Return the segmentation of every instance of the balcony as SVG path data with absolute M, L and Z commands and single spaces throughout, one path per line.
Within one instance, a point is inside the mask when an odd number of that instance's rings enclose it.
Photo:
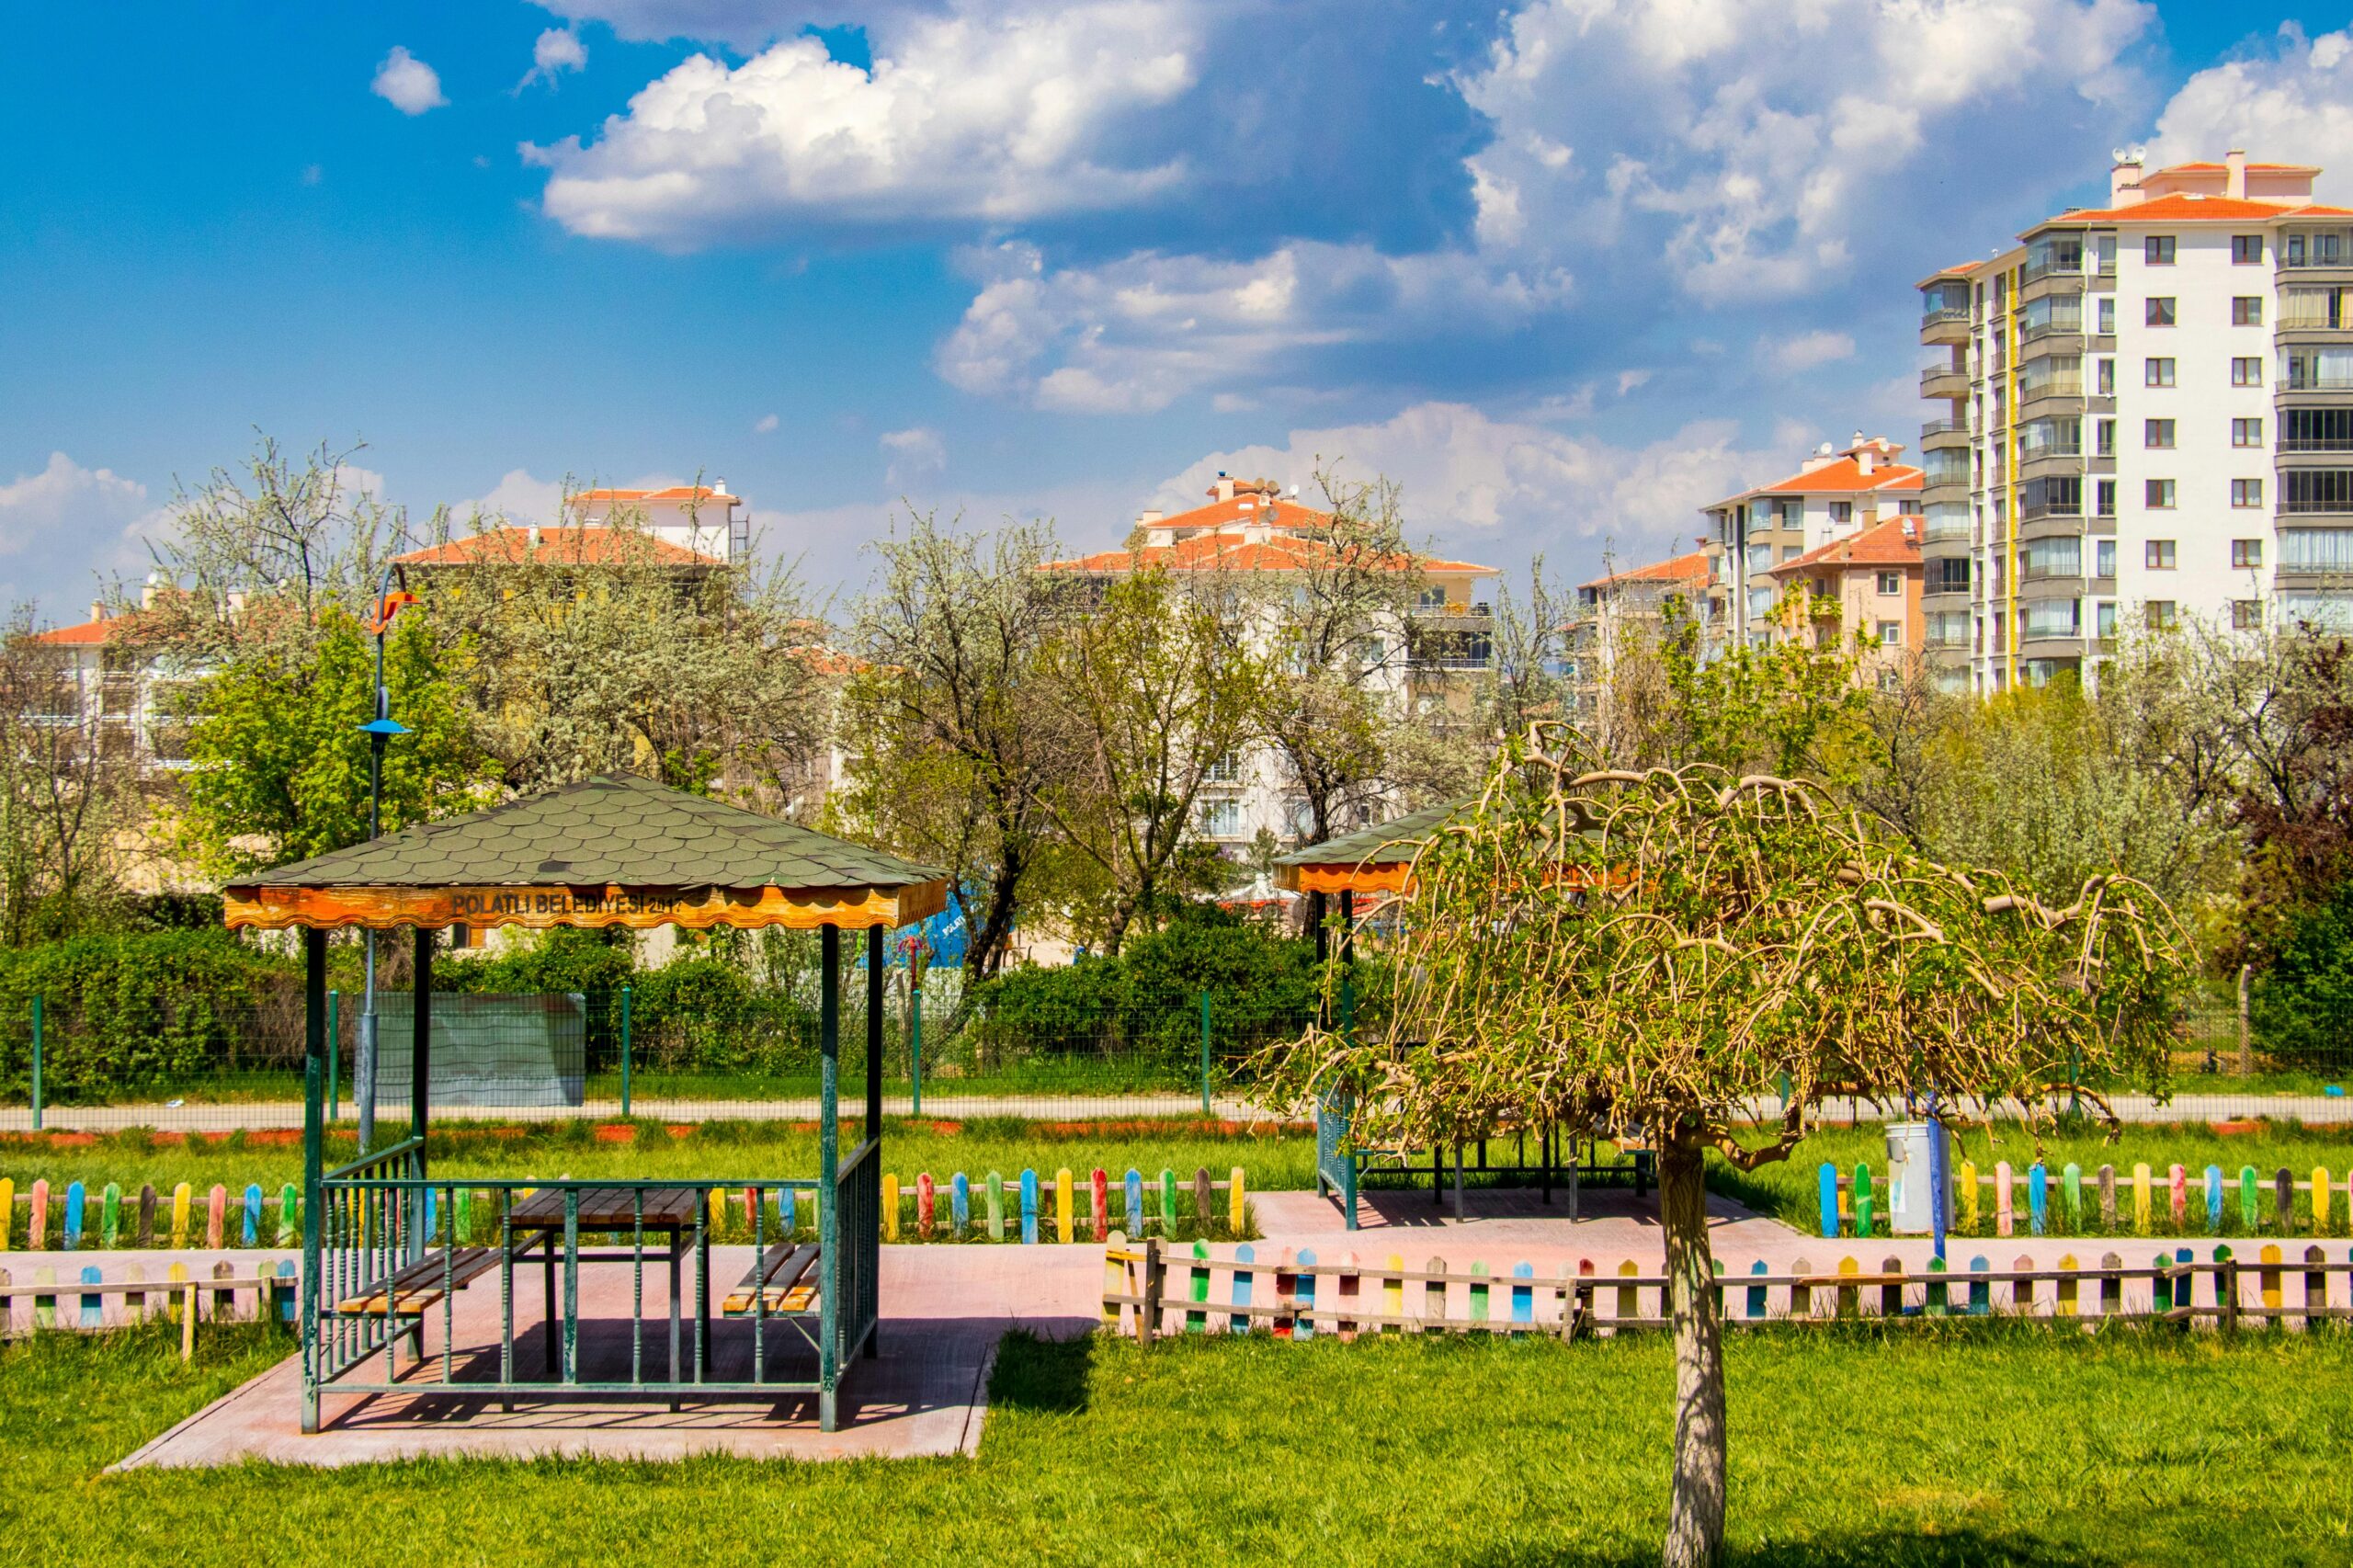
M 1964 305 L 1930 308 L 1924 312 L 1921 324 L 1921 340 L 1924 345 L 1954 345 L 1967 342 L 1972 327 L 1972 310 Z
M 2018 401 L 2022 410 L 2029 403 L 2051 398 L 2081 399 L 2085 394 L 2083 380 L 2078 376 L 2055 376 L 2031 382 L 2021 381 L 2018 393 Z
M 1967 397 L 1970 390 L 1970 376 L 1966 369 L 1955 367 L 1932 367 L 1923 371 L 1920 380 L 1921 395 L 1925 398 L 1953 399 Z

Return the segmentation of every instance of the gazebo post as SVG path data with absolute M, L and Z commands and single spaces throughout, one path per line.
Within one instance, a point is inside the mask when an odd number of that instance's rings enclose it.
M 885 947 L 883 927 L 878 924 L 867 928 L 867 1095 L 865 1137 L 878 1144 L 870 1157 L 879 1161 L 882 1117 L 882 1060 L 884 991 L 883 961 Z M 879 1321 L 867 1338 L 867 1353 L 870 1358 L 879 1358 Z
M 833 1432 L 836 1424 L 836 1387 L 839 1377 L 840 1287 L 843 1277 L 838 1180 L 838 1105 L 840 928 L 830 923 L 820 927 L 821 966 L 820 1043 L 821 1058 L 819 1227 L 823 1278 L 820 1298 L 819 1415 L 821 1431 Z
M 320 1398 L 318 1379 L 322 1237 L 320 1199 L 324 1165 L 323 1098 L 326 1039 L 326 930 L 312 926 L 304 928 L 305 1115 L 303 1146 L 302 1233 L 303 1264 L 301 1277 L 301 1430 L 305 1434 L 316 1434 L 320 1425 Z
M 431 978 L 435 949 L 435 931 L 421 924 L 415 929 L 414 988 L 412 1032 L 410 1133 L 416 1145 L 412 1159 L 414 1177 L 421 1181 L 427 1177 L 426 1155 L 423 1141 L 427 1133 L 429 1114 Z M 422 1259 L 426 1240 L 422 1223 L 429 1203 L 425 1189 L 412 1189 L 408 1254 L 412 1263 Z M 421 1327 L 418 1343 L 422 1350 Z

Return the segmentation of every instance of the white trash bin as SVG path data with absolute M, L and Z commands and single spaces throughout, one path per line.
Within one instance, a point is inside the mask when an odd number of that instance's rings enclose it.
M 1889 1224 L 1895 1234 L 1930 1234 L 1934 1230 L 1932 1150 L 1939 1133 L 1946 1139 L 1944 1209 L 1945 1228 L 1949 1232 L 1954 1217 L 1953 1182 L 1957 1174 L 1951 1135 L 1934 1121 L 1897 1122 L 1887 1126 L 1888 1180 L 1884 1203 Z

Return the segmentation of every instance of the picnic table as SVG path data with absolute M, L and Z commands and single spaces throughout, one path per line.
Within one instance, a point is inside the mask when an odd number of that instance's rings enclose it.
M 682 1263 L 690 1253 L 695 1260 L 696 1313 L 695 1369 L 698 1380 L 706 1372 L 709 1345 L 709 1229 L 703 1187 L 629 1187 L 576 1188 L 545 1187 L 517 1203 L 507 1215 L 508 1240 L 504 1261 L 507 1344 L 513 1344 L 514 1266 L 536 1249 L 541 1257 L 545 1317 L 544 1371 L 557 1373 L 558 1325 L 563 1325 L 563 1381 L 576 1381 L 578 1332 L 577 1267 L 587 1263 L 629 1263 L 642 1267 L 649 1256 L 668 1263 L 670 1382 L 681 1383 Z M 629 1244 L 583 1251 L 580 1238 L 593 1233 L 624 1237 Z M 643 1238 L 658 1234 L 665 1240 L 660 1251 L 648 1255 Z M 565 1279 L 560 1312 L 556 1276 L 559 1258 L 564 1265 Z M 632 1333 L 642 1316 L 641 1301 L 632 1307 Z M 567 1190 L 576 1192 L 576 1201 L 567 1205 Z

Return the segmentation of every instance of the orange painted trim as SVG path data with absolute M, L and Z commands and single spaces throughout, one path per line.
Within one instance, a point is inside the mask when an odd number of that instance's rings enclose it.
M 559 926 L 652 928 L 670 925 L 692 929 L 735 928 L 900 927 L 944 910 L 948 884 L 942 880 L 885 891 L 857 887 L 828 889 L 684 889 L 608 886 L 421 887 L 381 886 L 230 888 L 223 892 L 225 923 L 232 928 L 444 927 L 460 923 L 476 928 L 506 926 L 542 929 Z
M 1287 891 L 1314 893 L 1404 892 L 1411 880 L 1411 862 L 1370 862 L 1358 865 L 1334 864 L 1278 867 L 1278 886 Z

